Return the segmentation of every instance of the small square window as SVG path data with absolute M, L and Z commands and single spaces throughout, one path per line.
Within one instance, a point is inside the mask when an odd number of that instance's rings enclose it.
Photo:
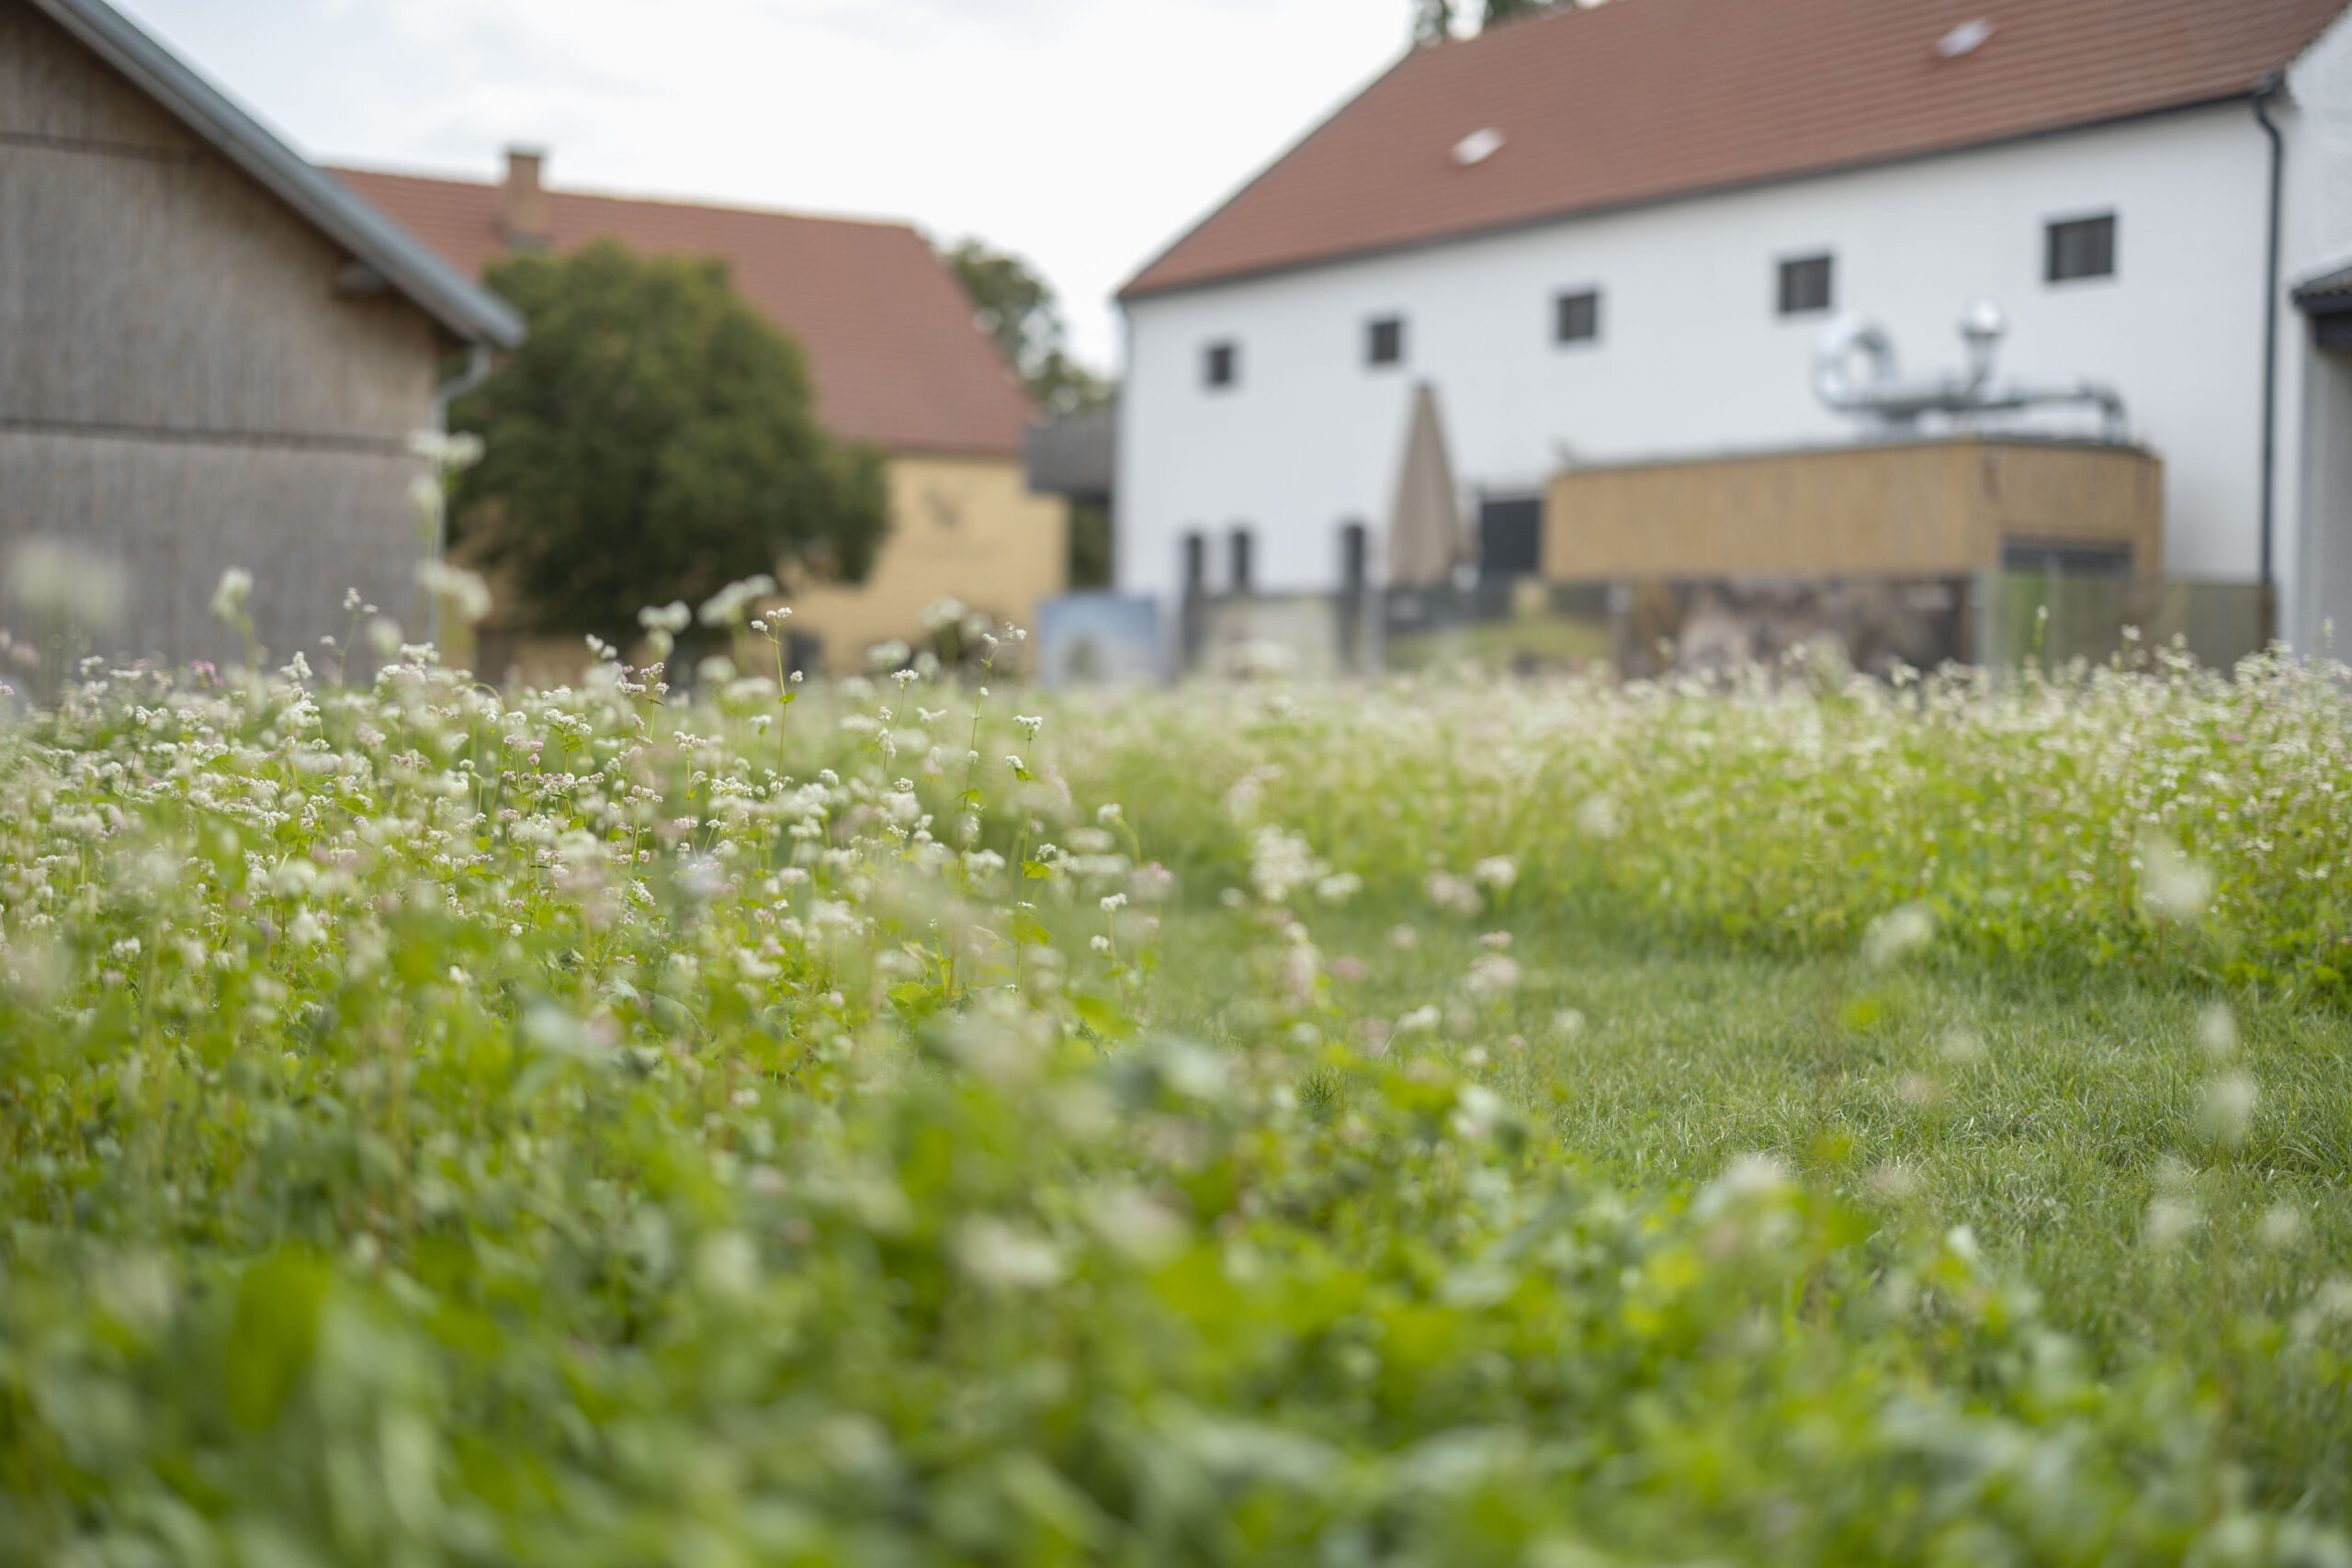
M 1400 317 L 1384 317 L 1368 322 L 1366 357 L 1368 365 L 1376 367 L 1400 364 L 1404 357 L 1404 322 Z
M 1592 342 L 1599 337 L 1600 299 L 1597 290 L 1561 293 L 1555 297 L 1555 340 L 1560 344 Z
M 2051 283 L 2115 276 L 2116 268 L 2116 218 L 2111 214 L 2086 219 L 2052 222 L 2046 230 L 2046 280 Z
M 1783 316 L 1828 310 L 1833 305 L 1833 257 L 1825 254 L 1781 261 L 1779 266 L 1778 310 Z
M 1237 383 L 1238 367 L 1238 345 L 1229 341 L 1211 344 L 1204 350 L 1203 373 L 1204 385 L 1212 389 L 1231 387 Z

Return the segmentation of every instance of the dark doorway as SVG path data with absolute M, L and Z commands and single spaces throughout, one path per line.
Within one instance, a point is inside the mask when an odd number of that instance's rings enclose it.
M 1482 499 L 1479 508 L 1480 580 L 1485 583 L 1506 583 L 1517 578 L 1540 574 L 1543 502 L 1539 497 Z

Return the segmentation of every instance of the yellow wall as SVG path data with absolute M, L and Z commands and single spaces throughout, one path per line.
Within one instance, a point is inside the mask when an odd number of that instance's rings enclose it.
M 865 582 L 858 585 L 792 584 L 790 630 L 822 639 L 822 667 L 837 674 L 862 669 L 867 648 L 890 639 L 921 640 L 921 612 L 945 596 L 1001 621 L 1035 627 L 1037 604 L 1067 589 L 1069 509 L 1065 499 L 1030 493 L 1021 459 L 898 455 L 888 462 L 893 526 Z

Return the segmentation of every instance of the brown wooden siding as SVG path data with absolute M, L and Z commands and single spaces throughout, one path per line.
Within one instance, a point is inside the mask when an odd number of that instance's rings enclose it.
M 2006 544 L 2128 547 L 2135 575 L 2155 575 L 2162 567 L 2162 465 L 2153 455 L 2132 447 L 1963 438 L 1575 469 L 1555 477 L 1547 493 L 1542 560 L 1544 576 L 1562 581 L 1796 576 L 1940 577 L 1997 568 Z
M 339 601 L 349 585 L 406 619 L 419 542 L 405 491 L 418 464 L 405 455 L 406 436 L 427 422 L 443 336 L 424 312 L 390 293 L 352 297 L 335 286 L 348 256 L 21 0 L 0 0 L 0 550 L 24 536 L 49 536 L 119 557 L 130 582 L 126 620 L 103 645 L 131 654 L 213 658 L 232 650 L 202 614 L 220 570 L 233 564 L 254 573 L 256 620 L 271 650 L 281 657 L 345 625 Z

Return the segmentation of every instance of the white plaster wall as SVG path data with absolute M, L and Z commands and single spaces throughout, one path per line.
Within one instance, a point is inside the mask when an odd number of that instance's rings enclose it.
M 1837 254 L 1837 305 L 1885 323 L 1915 371 L 1958 364 L 1955 318 L 1972 298 L 1996 299 L 2013 323 L 2001 365 L 2016 376 L 2097 376 L 2121 388 L 2135 430 L 2167 460 L 2167 570 L 2183 575 L 2250 579 L 2256 570 L 2267 144 L 2245 106 L 2230 106 L 1971 152 L 1721 195 L 1136 301 L 1131 305 L 1120 473 L 1118 574 L 1122 590 L 1169 594 L 1179 587 L 1181 534 L 1209 531 L 1212 586 L 1223 583 L 1226 530 L 1244 522 L 1256 530 L 1258 586 L 1270 591 L 1327 590 L 1337 580 L 1340 525 L 1358 519 L 1383 530 L 1416 379 L 1436 384 L 1464 490 L 1532 490 L 1564 458 L 1607 461 L 1851 439 L 1855 426 L 1820 408 L 1809 388 L 1811 347 L 1824 317 L 1775 315 L 1777 260 L 1825 249 Z M 2042 282 L 2045 221 L 2111 210 L 2119 216 L 2118 276 L 2052 287 Z M 1565 348 L 1551 342 L 1553 296 L 1586 285 L 1603 291 L 1601 341 Z M 1408 320 L 1407 365 L 1374 370 L 1363 365 L 1364 321 L 1392 311 Z M 1203 345 L 1228 337 L 1241 346 L 1240 385 L 1215 392 L 1201 384 Z M 2089 415 L 2045 414 L 2030 427 L 2095 429 Z

